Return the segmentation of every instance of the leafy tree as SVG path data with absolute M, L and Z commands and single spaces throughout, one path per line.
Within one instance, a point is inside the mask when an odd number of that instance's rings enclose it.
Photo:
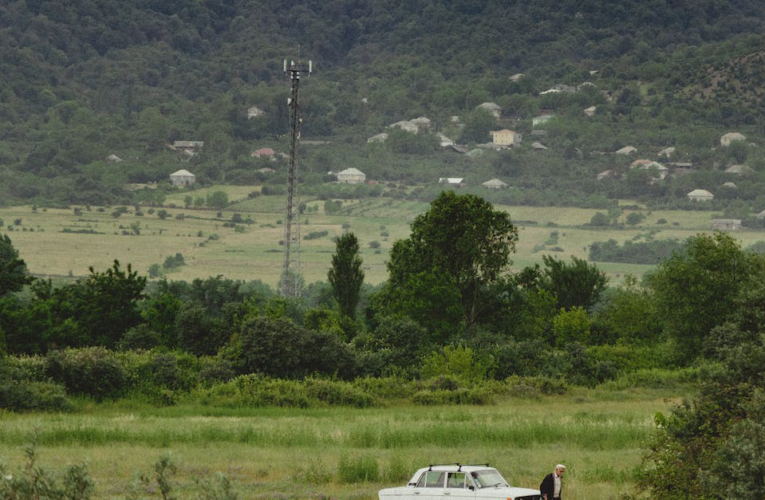
M 727 234 L 719 232 L 712 235 L 700 234 L 688 239 L 684 251 L 676 253 L 660 265 L 655 273 L 649 276 L 648 283 L 654 293 L 659 314 L 667 332 L 675 339 L 686 359 L 692 359 L 701 352 L 705 340 L 713 328 L 724 323 L 734 310 L 733 304 L 741 292 L 762 278 L 762 274 L 765 269 L 765 259 L 761 256 L 743 251 L 735 240 Z
M 129 263 L 126 270 L 121 269 L 119 261 L 115 260 L 113 266 L 102 273 L 97 272 L 91 267 L 89 276 L 74 287 L 75 309 L 74 314 L 80 331 L 90 339 L 90 344 L 108 347 L 115 347 L 125 332 L 141 322 L 141 317 L 137 303 L 144 297 L 143 293 L 146 283 L 146 277 L 139 277 L 137 271 L 132 271 L 132 267 Z
M 568 310 L 562 309 L 553 321 L 553 331 L 556 344 L 561 346 L 573 342 L 585 344 L 589 343 L 591 331 L 591 323 L 585 309 L 581 307 L 577 306 Z
M 492 284 L 500 280 L 510 261 L 509 257 L 517 240 L 517 230 L 506 212 L 494 210 L 490 203 L 474 195 L 458 195 L 451 191 L 444 191 L 432 202 L 429 210 L 414 220 L 410 237 L 394 244 L 388 266 L 390 275 L 384 295 L 390 311 L 411 310 L 413 304 L 419 303 L 430 314 L 448 318 L 447 311 L 456 304 L 461 312 L 461 321 L 470 331 L 486 311 L 482 298 Z M 411 315 L 416 321 L 421 319 Z
M 471 142 L 482 143 L 491 142 L 490 132 L 496 128 L 496 119 L 490 111 L 480 108 L 478 108 L 466 115 L 464 122 L 464 126 L 461 138 L 462 142 Z
M 18 251 L 14 248 L 8 235 L 0 236 L 0 298 L 7 294 L 19 291 L 25 285 L 31 283 L 32 279 L 28 274 L 27 268 L 24 260 L 18 258 L 19 256 Z
M 208 207 L 216 209 L 223 209 L 227 207 L 229 203 L 229 199 L 227 193 L 223 191 L 215 191 L 215 192 L 208 194 L 206 202 Z
M 543 258 L 544 265 L 542 281 L 542 287 L 557 297 L 558 307 L 568 310 L 577 307 L 588 309 L 594 305 L 607 285 L 609 279 L 596 266 L 576 257 L 572 257 L 572 261 L 570 265 L 564 261 L 545 254 Z
M 354 319 L 360 296 L 360 292 L 364 278 L 364 273 L 361 267 L 362 260 L 359 254 L 359 247 L 358 240 L 353 233 L 346 233 L 338 238 L 336 244 L 336 251 L 332 258 L 332 266 L 328 273 L 328 280 L 332 287 L 333 294 L 339 304 L 340 314 Z

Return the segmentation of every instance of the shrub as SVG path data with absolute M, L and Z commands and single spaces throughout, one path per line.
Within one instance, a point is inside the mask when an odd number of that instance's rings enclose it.
M 115 398 L 125 393 L 127 382 L 126 372 L 123 367 L 117 360 L 113 353 L 101 347 L 91 347 L 79 349 L 69 349 L 62 351 L 51 351 L 46 358 L 46 374 L 57 382 L 63 383 L 69 393 L 90 396 L 99 401 L 108 398 Z
M 55 383 L 11 380 L 0 382 L 0 408 L 16 412 L 31 411 L 69 411 L 73 409 L 71 402 L 67 399 L 63 385 Z
M 326 231 L 321 231 L 311 232 L 304 236 L 304 240 L 311 240 L 320 238 L 324 237 L 328 235 L 328 231 L 324 230 Z
M 65 500 L 69 499 L 86 500 L 90 499 L 94 492 L 94 483 L 90 478 L 84 465 L 73 465 L 67 468 L 61 478 L 61 482 L 57 481 L 56 474 L 50 472 L 37 464 L 36 444 L 32 444 L 24 450 L 27 460 L 25 466 L 13 474 L 0 465 L 0 498 L 18 500 L 34 499 Z
M 425 359 L 422 366 L 421 373 L 424 378 L 435 377 L 441 375 L 450 375 L 462 381 L 471 382 L 485 380 L 493 371 L 495 364 L 494 358 L 490 356 L 480 356 L 469 347 L 461 346 L 446 346 L 440 351 L 435 351 Z

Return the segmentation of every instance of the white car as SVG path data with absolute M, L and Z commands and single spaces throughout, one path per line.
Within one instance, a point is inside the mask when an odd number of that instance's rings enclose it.
M 511 487 L 496 469 L 486 465 L 454 465 L 433 465 L 418 470 L 412 477 L 407 486 L 383 489 L 379 491 L 379 500 L 421 500 L 425 499 L 432 500 L 500 499 L 505 500 L 542 500 L 540 490 L 515 487 Z

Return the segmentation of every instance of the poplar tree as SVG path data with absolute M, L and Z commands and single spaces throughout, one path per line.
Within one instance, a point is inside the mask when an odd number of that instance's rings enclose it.
M 364 278 L 364 273 L 361 268 L 362 260 L 359 254 L 359 241 L 353 233 L 347 233 L 338 238 L 336 244 L 336 251 L 332 258 L 332 266 L 328 273 L 328 279 L 332 287 L 333 295 L 339 303 L 340 314 L 353 319 L 360 297 L 360 292 Z

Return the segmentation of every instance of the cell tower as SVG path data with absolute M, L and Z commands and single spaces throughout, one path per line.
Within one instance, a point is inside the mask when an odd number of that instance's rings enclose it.
M 299 102 L 299 88 L 301 72 L 306 72 L 310 75 L 312 71 L 312 64 L 310 60 L 307 67 L 303 67 L 293 61 L 284 60 L 284 72 L 291 78 L 291 96 L 288 101 L 291 130 L 290 153 L 285 221 L 284 228 L 284 258 L 283 269 L 279 288 L 283 297 L 299 297 L 301 290 L 300 259 L 300 232 L 298 159 L 301 121 Z

